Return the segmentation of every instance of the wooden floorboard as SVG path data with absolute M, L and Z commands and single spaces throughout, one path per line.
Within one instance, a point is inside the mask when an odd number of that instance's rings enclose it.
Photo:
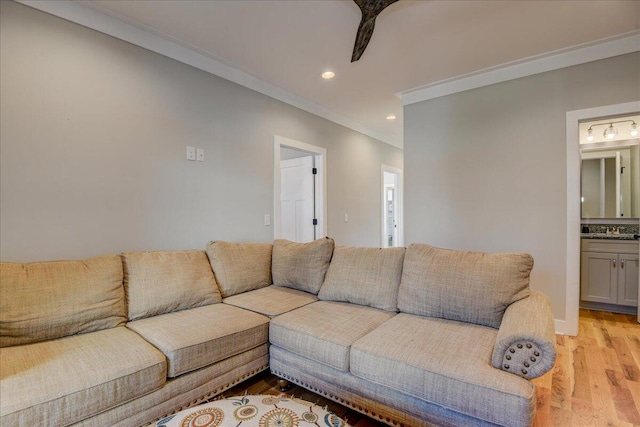
M 640 327 L 634 315 L 620 314 L 580 309 L 579 332 L 577 337 L 557 336 L 558 357 L 554 368 L 547 374 L 533 381 L 537 389 L 537 413 L 534 422 L 535 427 L 569 426 L 574 427 L 599 426 L 640 426 Z M 381 427 L 385 425 L 302 388 L 294 386 L 286 393 L 327 407 L 355 427 Z M 265 372 L 246 381 L 225 392 L 225 396 L 248 394 L 280 394 L 275 376 Z

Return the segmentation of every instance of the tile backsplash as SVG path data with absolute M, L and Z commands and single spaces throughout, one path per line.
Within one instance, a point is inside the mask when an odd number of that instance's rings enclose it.
M 639 234 L 639 224 L 619 224 L 621 225 L 613 224 L 582 224 L 581 227 L 583 229 L 588 226 L 589 233 L 606 233 L 608 229 L 614 228 L 619 229 L 620 234 Z

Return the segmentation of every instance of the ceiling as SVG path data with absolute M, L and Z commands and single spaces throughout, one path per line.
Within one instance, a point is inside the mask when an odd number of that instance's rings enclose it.
M 133 1 L 81 0 L 76 3 L 147 31 L 214 60 L 278 89 L 285 99 L 289 95 L 328 114 L 321 114 L 391 144 L 402 147 L 403 107 L 401 93 L 490 69 L 590 45 L 596 43 L 637 34 L 640 27 L 640 1 L 558 1 L 472 1 L 402 0 L 390 6 L 379 15 L 373 36 L 361 59 L 353 64 L 350 60 L 361 11 L 351 0 L 224 0 L 206 1 L 139 0 Z M 335 72 L 333 80 L 322 80 L 321 73 L 327 70 Z M 390 113 L 398 116 L 394 122 L 385 119 Z

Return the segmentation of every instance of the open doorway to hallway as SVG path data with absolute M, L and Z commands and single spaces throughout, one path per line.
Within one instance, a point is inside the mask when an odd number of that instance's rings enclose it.
M 388 166 L 382 164 L 382 216 L 381 247 L 385 248 L 402 246 L 404 244 L 403 240 L 402 223 L 402 170 Z
M 275 135 L 274 140 L 274 237 L 297 242 L 309 242 L 327 235 L 326 218 L 326 149 Z

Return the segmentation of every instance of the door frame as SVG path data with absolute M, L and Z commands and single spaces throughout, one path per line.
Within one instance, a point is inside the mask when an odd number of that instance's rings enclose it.
M 581 195 L 580 188 L 581 159 L 579 141 L 579 122 L 603 117 L 630 114 L 640 112 L 640 101 L 631 102 L 572 111 L 566 112 L 566 151 L 567 173 L 566 177 L 567 189 L 566 257 L 566 272 L 565 321 L 556 319 L 556 332 L 577 337 L 579 320 L 580 280 L 580 235 L 581 213 L 580 199 Z
M 305 143 L 277 135 L 274 135 L 273 163 L 274 201 L 273 205 L 274 209 L 274 239 L 279 239 L 281 236 L 281 212 L 280 203 L 281 191 L 280 156 L 281 147 L 287 147 L 306 152 L 314 156 L 315 167 L 317 171 L 315 182 L 315 206 L 316 218 L 318 222 L 316 230 L 316 237 L 320 238 L 328 235 L 327 218 L 327 210 L 326 159 L 327 150 L 324 148 Z
M 384 247 L 384 241 L 386 233 L 385 215 L 386 209 L 386 200 L 384 176 L 385 172 L 395 174 L 398 178 L 397 182 L 396 195 L 397 202 L 394 206 L 397 213 L 397 234 L 398 238 L 395 247 L 400 247 L 404 246 L 403 210 L 403 170 L 382 164 L 381 167 L 381 181 L 380 185 L 381 191 L 381 223 L 380 248 Z

